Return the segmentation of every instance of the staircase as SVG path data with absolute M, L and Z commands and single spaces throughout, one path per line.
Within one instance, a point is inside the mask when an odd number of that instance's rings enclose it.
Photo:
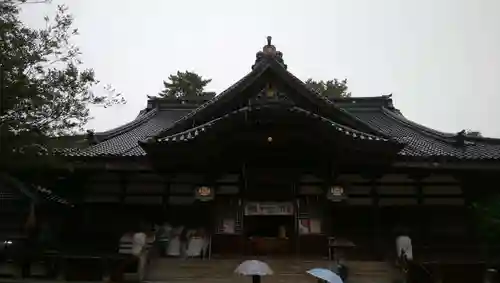
M 146 281 L 154 282 L 177 283 L 189 283 L 193 282 L 216 283 L 247 283 L 252 282 L 250 278 L 245 277 L 234 274 L 234 270 L 244 259 L 214 259 L 210 260 L 188 259 L 184 260 L 180 259 L 157 259 L 152 261 L 147 272 Z M 269 258 L 265 259 L 259 259 L 269 264 L 269 265 L 274 272 L 274 276 L 264 277 L 262 283 L 303 283 L 314 282 L 316 281 L 304 272 L 309 269 L 318 267 L 327 268 L 332 267 L 333 262 L 324 260 L 308 260 L 292 258 L 280 259 Z M 381 283 L 392 283 L 395 274 L 391 266 L 387 262 L 364 261 L 352 261 L 348 263 L 350 273 L 348 282 L 353 283 L 370 283 L 374 282 Z
M 380 261 L 352 261 L 348 262 L 349 270 L 349 282 L 358 283 L 367 283 L 371 282 L 390 283 L 394 282 L 395 279 L 399 277 L 397 269 L 390 264 L 386 262 Z

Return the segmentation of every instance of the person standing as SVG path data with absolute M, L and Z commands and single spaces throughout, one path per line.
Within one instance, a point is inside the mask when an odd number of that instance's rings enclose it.
M 22 250 L 20 254 L 21 258 L 20 266 L 21 268 L 21 278 L 29 278 L 31 275 L 31 266 L 34 259 L 37 253 L 38 243 L 37 244 L 38 236 L 37 229 L 33 227 L 28 229 L 25 237 L 22 242 Z
M 31 266 L 34 259 L 37 254 L 38 246 L 38 225 L 35 212 L 35 205 L 36 204 L 32 203 L 30 209 L 29 215 L 24 227 L 25 237 L 20 241 L 19 245 L 17 245 L 20 250 L 16 251 L 16 255 L 19 259 L 19 263 L 21 271 L 21 278 L 29 278 L 31 275 Z
M 161 225 L 157 225 L 155 230 L 155 244 L 156 256 L 164 257 L 167 253 L 168 246 L 170 239 L 172 229 L 171 225 L 165 222 Z
M 187 227 L 183 227 L 181 231 L 179 236 L 180 246 L 180 252 L 181 258 L 187 258 L 187 250 L 189 238 L 189 231 Z
M 396 239 L 396 246 L 398 261 L 402 268 L 405 270 L 407 269 L 408 262 L 411 262 L 413 260 L 412 241 L 410 237 L 409 238 L 408 233 L 401 233 Z
M 145 264 L 147 259 L 146 246 L 147 236 L 145 232 L 141 229 L 136 229 L 132 235 L 131 242 L 132 245 L 130 253 L 121 263 L 115 271 L 111 278 L 111 281 L 116 282 L 123 282 L 123 278 L 124 274 L 127 270 L 132 268 L 137 270 L 139 281 L 143 281 L 142 280 L 144 276 Z
M 132 255 L 137 258 L 138 268 L 138 272 L 139 282 L 143 281 L 147 257 L 146 245 L 147 243 L 147 237 L 146 233 L 142 231 L 137 231 L 139 232 L 134 233 L 132 241 Z

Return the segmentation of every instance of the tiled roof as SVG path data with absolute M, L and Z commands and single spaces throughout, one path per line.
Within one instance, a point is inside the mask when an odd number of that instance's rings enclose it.
M 272 58 L 268 58 L 257 63 L 250 73 L 221 93 L 210 100 L 204 103 L 185 116 L 176 121 L 167 129 L 159 134 L 159 137 L 167 136 L 177 132 L 184 131 L 189 129 L 193 121 L 199 121 L 203 113 L 209 113 L 208 116 L 212 116 L 215 110 L 225 105 L 224 103 L 232 100 L 241 95 L 241 92 L 254 84 L 262 75 L 268 71 L 273 73 L 276 77 L 280 78 L 287 84 L 298 92 L 305 99 L 315 104 L 314 109 L 318 109 L 318 105 L 326 106 L 329 110 L 328 111 L 347 126 L 355 125 L 376 134 L 376 132 L 371 126 L 340 108 L 334 106 L 334 102 L 307 87 L 303 82 L 291 73 L 287 71 L 284 66 Z
M 9 186 L 4 185 L 0 184 L 0 201 L 4 201 L 17 200 L 24 198 L 23 197 L 22 193 L 18 191 L 13 189 Z
M 267 107 L 265 106 L 257 106 L 253 107 L 244 107 L 201 125 L 188 130 L 165 137 L 157 139 L 156 141 L 161 143 L 172 142 L 176 143 L 179 142 L 192 140 L 202 135 L 207 132 L 213 127 L 219 124 L 223 121 L 228 120 L 237 115 L 245 115 L 246 112 L 258 111 Z M 320 121 L 331 127 L 331 129 L 339 133 L 350 137 L 354 139 L 364 140 L 368 141 L 389 142 L 390 140 L 382 137 L 364 133 L 359 131 L 339 124 L 324 117 L 298 107 L 292 107 L 285 110 L 287 111 L 300 114 L 306 117 L 310 117 Z M 398 143 L 395 139 L 394 142 Z
M 500 159 L 500 140 L 485 138 L 467 138 L 463 144 L 457 144 L 457 135 L 453 134 L 440 132 L 423 126 L 408 120 L 396 110 L 390 109 L 386 107 L 358 107 L 345 107 L 347 111 L 369 124 L 380 132 L 392 137 L 406 145 L 400 153 L 401 156 L 420 157 L 442 157 L 455 159 L 478 159 L 482 160 L 493 159 Z
M 382 136 L 388 136 L 406 146 L 400 151 L 400 156 L 413 157 L 443 157 L 448 158 L 485 160 L 490 159 L 500 160 L 500 139 L 478 138 L 466 138 L 466 142 L 461 145 L 456 144 L 457 134 L 443 133 L 420 125 L 405 118 L 398 110 L 393 108 L 391 99 L 387 96 L 379 97 L 336 99 L 332 102 L 339 108 L 367 124 L 379 132 L 381 136 L 377 137 L 348 128 L 311 112 L 298 108 L 296 110 L 331 123 L 346 133 L 355 134 L 359 137 L 371 137 L 385 140 Z M 149 110 L 148 117 L 126 131 L 114 135 L 102 142 L 81 150 L 75 149 L 68 149 L 60 150 L 64 155 L 71 156 L 142 156 L 147 155 L 138 143 L 154 136 L 169 127 L 183 116 L 191 112 L 188 108 L 181 110 Z M 221 119 L 229 118 L 233 113 L 217 118 L 210 122 L 184 132 L 171 135 L 161 140 L 171 140 L 175 137 L 181 139 L 182 135 L 186 138 L 195 135 L 196 131 L 209 127 Z
M 49 189 L 39 186 L 32 186 L 24 184 L 14 184 L 20 182 L 14 179 L 10 179 L 0 182 L 0 201 L 8 201 L 34 199 L 41 200 L 58 203 L 66 205 L 70 205 L 69 201 L 58 195 Z
M 54 202 L 65 205 L 70 205 L 72 206 L 69 201 L 62 197 L 56 194 L 51 190 L 44 187 L 39 186 L 35 186 L 36 191 L 39 196 L 40 196 L 45 200 L 50 202 Z
M 67 156 L 142 156 L 147 155 L 139 143 L 150 138 L 162 141 L 180 140 L 191 137 L 201 130 L 207 128 L 221 120 L 233 115 L 238 111 L 231 113 L 240 102 L 234 101 L 242 91 L 247 90 L 268 70 L 299 93 L 301 99 L 309 106 L 294 109 L 330 123 L 345 134 L 370 139 L 391 140 L 405 145 L 399 154 L 403 157 L 409 157 L 463 159 L 500 159 L 500 139 L 473 138 L 462 135 L 442 133 L 415 123 L 407 119 L 394 107 L 390 96 L 355 98 L 328 98 L 308 89 L 305 84 L 272 58 L 258 63 L 249 74 L 220 94 L 194 108 L 179 105 L 166 109 L 157 105 L 141 112 L 133 121 L 115 129 L 106 132 L 95 134 L 97 144 L 81 149 L 59 149 L 58 153 Z M 308 108 L 314 108 L 314 114 Z M 237 103 L 228 104 L 231 100 Z M 162 100 L 156 99 L 156 103 Z
M 109 131 L 105 134 L 100 134 L 107 139 L 99 143 L 80 150 L 65 150 L 62 155 L 69 156 L 85 156 L 89 157 L 98 156 L 142 156 L 146 154 L 143 149 L 139 146 L 139 141 L 156 135 L 170 126 L 171 124 L 191 111 L 186 109 L 180 110 L 165 110 L 151 109 L 148 113 L 141 115 L 135 120 L 128 124 L 127 129 L 123 127 Z

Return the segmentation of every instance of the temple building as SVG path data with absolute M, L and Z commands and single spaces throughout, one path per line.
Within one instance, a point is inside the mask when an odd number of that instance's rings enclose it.
M 131 122 L 106 132 L 90 134 L 86 147 L 59 150 L 66 161 L 64 170 L 50 169 L 54 178 L 52 189 L 71 201 L 75 207 L 65 216 L 71 231 L 96 235 L 102 241 L 104 234 L 113 244 L 136 220 L 204 228 L 212 235 L 211 250 L 215 256 L 260 254 L 273 255 L 326 256 L 330 238 L 347 239 L 355 245 L 351 257 L 368 258 L 384 258 L 395 251 L 394 242 L 396 236 L 403 231 L 411 235 L 415 248 L 415 258 L 424 255 L 432 247 L 448 248 L 457 253 L 466 253 L 465 246 L 479 246 L 475 222 L 469 207 L 471 203 L 494 193 L 500 178 L 500 139 L 470 136 L 463 132 L 452 134 L 431 129 L 409 120 L 394 106 L 391 96 L 338 98 L 323 96 L 309 89 L 303 82 L 288 71 L 283 56 L 268 40 L 246 76 L 215 97 L 150 98 L 146 108 Z

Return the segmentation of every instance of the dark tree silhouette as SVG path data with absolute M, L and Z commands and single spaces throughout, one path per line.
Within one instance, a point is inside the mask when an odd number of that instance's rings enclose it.
M 125 102 L 121 95 L 109 88 L 106 95 L 96 95 L 93 90 L 99 85 L 92 69 L 81 69 L 80 49 L 72 43 L 72 39 L 79 32 L 72 27 L 73 19 L 65 6 L 59 6 L 54 18 L 45 17 L 45 27 L 41 29 L 29 28 L 19 18 L 21 6 L 27 4 L 44 3 L 48 1 L 2 0 L 0 4 L 0 167 L 0 173 L 11 172 L 17 163 L 30 164 L 34 162 L 43 164 L 48 158 L 48 142 L 51 137 L 70 134 L 81 131 L 90 118 L 88 106 L 92 104 L 108 106 Z
M 204 89 L 211 81 L 211 79 L 205 79 L 201 76 L 193 72 L 186 71 L 182 72 L 178 71 L 177 74 L 173 74 L 168 77 L 168 81 L 163 81 L 164 89 L 158 94 L 162 97 L 175 97 L 173 98 L 191 97 L 205 95 Z
M 326 96 L 330 98 L 335 98 L 350 97 L 352 93 L 348 92 L 347 79 L 341 80 L 341 81 L 337 79 L 325 81 L 319 80 L 321 81 L 316 81 L 312 79 L 308 79 L 305 83 L 311 90 L 315 91 L 320 94 Z

